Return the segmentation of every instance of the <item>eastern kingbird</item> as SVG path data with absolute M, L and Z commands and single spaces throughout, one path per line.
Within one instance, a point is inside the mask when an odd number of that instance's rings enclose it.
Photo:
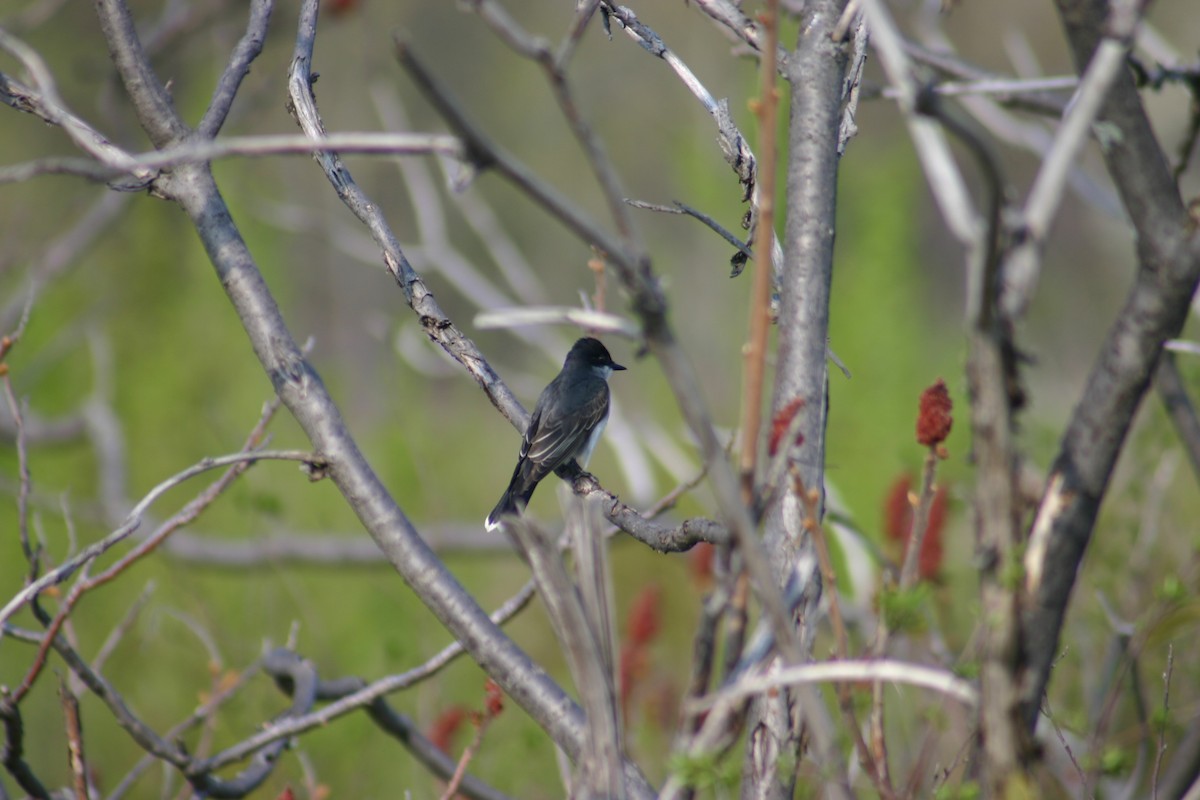
M 490 532 L 498 527 L 503 516 L 518 514 L 528 503 L 538 483 L 549 474 L 574 459 L 584 468 L 605 426 L 609 411 L 609 391 L 607 380 L 614 370 L 627 369 L 613 361 L 605 346 L 595 338 L 581 338 L 571 348 L 560 372 L 545 388 L 538 399 L 523 438 L 518 461 L 507 489 L 486 520 L 485 526 Z

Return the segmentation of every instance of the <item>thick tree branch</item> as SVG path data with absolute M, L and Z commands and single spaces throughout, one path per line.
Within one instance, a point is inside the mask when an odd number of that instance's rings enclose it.
M 140 123 L 155 147 L 161 148 L 178 143 L 189 135 L 190 131 L 174 109 L 172 98 L 151 67 L 131 13 L 124 0 L 95 0 L 102 33 L 108 47 L 110 56 L 132 101 Z
M 1033 726 L 1055 657 L 1070 595 L 1116 460 L 1160 358 L 1163 342 L 1179 334 L 1200 280 L 1200 234 L 1186 213 L 1166 159 L 1154 135 L 1130 74 L 1118 74 L 1098 119 L 1115 128 L 1119 135 L 1105 151 L 1106 162 L 1137 234 L 1138 269 L 1133 286 L 1104 343 L 1060 445 L 1033 528 L 1025 560 L 1026 589 L 1031 598 L 1025 626 L 1029 674 L 1024 693 L 1026 723 Z M 1091 60 L 1105 33 L 1108 4 L 1099 0 L 1059 0 L 1057 5 L 1079 69 Z
M 823 508 L 828 372 L 827 348 L 835 223 L 839 131 L 841 122 L 843 85 L 848 56 L 846 46 L 832 40 L 831 33 L 845 5 L 837 0 L 822 0 L 804 6 L 795 50 L 788 57 L 784 71 L 791 95 L 787 153 L 787 207 L 782 242 L 784 257 L 778 325 L 778 350 L 770 419 L 777 419 L 789 409 L 800 416 L 799 433 L 803 438 L 796 462 L 801 484 L 818 495 L 817 517 Z M 804 503 L 791 482 L 765 510 L 765 543 L 780 579 L 787 579 L 800 556 L 812 556 L 812 540 L 803 532 Z M 802 710 L 817 761 L 830 777 L 826 787 L 832 797 L 850 796 L 845 769 L 832 734 L 832 725 L 820 696 L 809 686 L 796 686 L 791 693 Z M 789 448 L 791 442 L 780 442 L 780 448 Z M 810 590 L 819 595 L 819 582 Z M 789 665 L 801 663 L 788 657 Z M 798 739 L 785 745 L 794 748 Z
M 179 204 L 192 221 L 227 294 L 245 328 L 253 348 L 281 398 L 320 453 L 332 480 L 397 570 L 454 636 L 465 644 L 474 658 L 570 755 L 578 756 L 583 743 L 583 723 L 578 707 L 491 620 L 427 546 L 378 479 L 347 430 L 339 410 L 294 341 L 205 164 L 179 166 L 162 180 L 162 193 Z M 186 135 L 186 127 L 176 115 L 145 58 L 126 7 L 117 0 L 98 0 L 104 34 L 141 123 L 157 146 L 170 146 Z M 305 3 L 297 49 L 306 64 L 315 34 L 316 2 Z M 648 796 L 650 789 L 633 765 L 627 765 L 628 788 L 633 796 Z

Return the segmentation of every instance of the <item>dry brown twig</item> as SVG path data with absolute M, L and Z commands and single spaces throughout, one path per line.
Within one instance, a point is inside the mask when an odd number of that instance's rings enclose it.
M 74 793 L 77 800 L 89 800 L 91 794 L 89 790 L 88 770 L 82 734 L 82 721 L 78 699 L 69 687 L 67 681 L 60 676 L 59 681 L 59 692 L 64 718 L 69 763 Z
M 487 729 L 503 710 L 503 703 L 499 687 L 489 679 L 486 685 L 484 710 L 473 715 L 475 731 L 472 741 L 463 751 L 452 777 L 441 796 L 441 800 L 450 800 L 455 796 L 464 777 L 468 766 L 481 746 Z
M 756 501 L 753 495 L 759 443 L 762 435 L 761 419 L 768 334 L 771 322 L 770 307 L 772 270 L 768 255 L 756 260 L 750 301 L 748 341 L 744 349 L 740 474 L 743 502 L 750 508 Z M 770 254 L 775 241 L 774 220 L 775 169 L 778 158 L 776 138 L 779 98 L 776 86 L 776 45 L 778 41 L 778 1 L 769 0 L 759 18 L 760 25 L 765 32 L 766 44 L 760 68 L 760 96 L 752 107 L 758 119 L 760 134 L 759 150 L 760 166 L 756 184 L 759 199 L 757 219 L 753 239 L 760 253 Z M 794 661 L 803 654 L 788 652 L 788 658 Z
M 806 489 L 799 471 L 792 468 L 792 478 L 795 484 L 795 494 L 803 500 L 805 512 L 804 528 L 812 538 L 823 578 L 822 593 L 829 601 L 829 615 L 834 634 L 837 660 L 843 662 L 849 659 L 848 638 L 842 614 L 836 574 L 829 551 L 824 527 L 818 519 L 819 499 L 815 492 Z M 886 751 L 880 746 L 873 752 L 864 738 L 854 708 L 850 683 L 838 683 L 836 687 L 838 702 L 846 727 L 850 734 L 858 757 L 881 797 L 888 798 L 895 797 L 886 762 Z M 875 657 L 879 658 L 882 654 L 876 652 Z M 874 683 L 876 689 L 882 684 Z

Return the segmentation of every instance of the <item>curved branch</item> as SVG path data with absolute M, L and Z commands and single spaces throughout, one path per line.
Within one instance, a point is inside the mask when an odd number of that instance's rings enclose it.
M 1061 442 L 1031 534 L 1025 561 L 1028 608 L 1024 627 L 1029 674 L 1023 699 L 1027 724 L 1033 727 L 1050 676 L 1070 595 L 1116 460 L 1160 358 L 1163 342 L 1179 334 L 1200 280 L 1200 233 L 1187 215 L 1165 156 L 1155 137 L 1131 76 L 1124 72 L 1115 78 L 1098 120 L 1120 131 L 1115 144 L 1104 151 L 1106 162 L 1137 234 L 1138 271 L 1132 288 L 1103 345 Z M 1108 3 L 1100 0 L 1058 0 L 1059 13 L 1080 70 L 1088 63 L 1105 33 Z
M 80 553 L 26 586 L 11 599 L 0 611 L 0 623 L 6 621 L 18 610 L 47 588 L 62 583 L 78 570 L 130 535 L 138 528 L 147 509 L 163 494 L 192 477 L 210 470 L 239 463 L 273 459 L 299 461 L 310 464 L 321 464 L 321 459 L 303 451 L 252 451 L 205 459 L 158 484 L 132 509 L 121 526 L 104 538 L 84 549 Z
M 5 735 L 4 743 L 0 751 L 0 761 L 17 782 L 22 789 L 38 800 L 48 800 L 52 797 L 24 759 L 24 727 L 19 708 L 14 704 L 10 703 L 6 692 L 0 694 L 0 720 L 3 724 Z
M 339 410 L 320 379 L 297 346 L 219 192 L 207 165 L 183 165 L 160 179 L 162 194 L 180 205 L 192 221 L 258 357 L 280 397 L 323 458 L 331 478 L 382 550 L 409 585 L 487 672 L 572 756 L 578 756 L 583 745 L 583 722 L 580 711 L 563 690 L 518 647 L 492 621 L 428 547 L 375 474 L 348 431 Z M 155 90 L 157 81 L 145 59 L 124 6 L 115 0 L 98 0 L 106 37 L 142 124 L 159 147 L 175 143 L 172 134 L 183 124 Z M 309 0 L 302 9 L 291 83 L 303 82 L 303 92 L 310 98 L 308 65 L 316 30 L 317 3 Z M 628 789 L 633 796 L 647 796 L 652 792 L 636 768 L 627 764 Z M 503 388 L 485 362 L 474 365 L 484 384 Z M 345 170 L 330 170 L 339 193 L 348 193 L 357 188 L 341 179 Z M 446 328 L 433 319 L 427 331 L 444 333 Z M 415 308 L 433 297 L 413 296 Z M 337 165 L 337 156 L 322 156 L 324 163 Z M 415 291 L 412 283 L 402 283 L 408 293 Z M 393 274 L 403 274 L 397 264 L 392 264 Z

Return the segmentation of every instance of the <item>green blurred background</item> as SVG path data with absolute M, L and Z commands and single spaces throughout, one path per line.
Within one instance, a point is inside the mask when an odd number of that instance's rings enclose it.
M 203 456 L 237 451 L 271 390 L 186 218 L 171 205 L 140 194 L 113 201 L 113 221 L 39 294 L 23 340 L 8 359 L 14 389 L 36 418 L 77 424 L 84 407 L 109 408 L 120 432 L 122 473 L 101 459 L 85 424 L 73 436 L 31 447 L 35 532 L 53 563 L 68 556 L 68 517 L 81 544 L 103 537 L 130 501 Z M 375 469 L 420 530 L 481 533 L 480 522 L 508 480 L 519 439 L 471 381 L 428 343 L 369 239 L 308 157 L 223 161 L 214 168 L 223 192 L 296 338 L 315 337 L 312 358 Z M 883 499 L 897 477 L 918 471 L 923 454 L 912 438 L 917 398 L 938 377 L 946 378 L 959 416 L 940 475 L 952 492 L 944 564 L 934 600 L 941 637 L 958 653 L 970 633 L 976 609 L 961 303 L 963 258 L 943 228 L 892 102 L 869 100 L 842 165 L 830 342 L 854 377 L 832 373 L 827 476 L 865 537 L 879 547 Z M 215 568 L 161 553 L 84 599 L 72 617 L 81 652 L 91 656 L 147 584 L 155 591 L 104 671 L 142 717 L 161 732 L 188 714 L 224 674 L 240 670 L 295 629 L 297 648 L 327 676 L 377 677 L 415 667 L 450 639 L 387 565 L 274 564 L 244 570 Z M 495 138 L 602 220 L 601 197 L 536 67 L 513 56 L 479 20 L 447 3 L 362 1 L 322 18 L 315 60 L 317 101 L 329 131 L 386 130 L 401 108 L 411 131 L 442 131 L 443 126 L 393 61 L 390 34 L 399 29 Z M 1083 680 L 1055 680 L 1050 701 L 1066 725 L 1086 734 L 1088 695 L 1113 631 L 1093 595 L 1102 590 L 1116 613 L 1156 635 L 1143 674 L 1160 673 L 1165 638 L 1176 640 L 1175 733 L 1197 709 L 1196 480 L 1156 399 L 1150 399 L 1120 465 L 1078 590 L 1060 673 L 1083 673 Z M 740 232 L 739 188 L 721 157 L 710 118 L 665 66 L 616 31 L 609 42 L 595 23 L 582 42 L 571 76 L 580 105 L 605 143 L 630 197 L 660 203 L 682 200 Z M 1021 443 L 1036 468 L 1046 469 L 1093 358 L 1132 276 L 1133 243 L 1125 226 L 1070 196 L 1048 249 L 1041 289 L 1018 339 L 1036 360 L 1025 372 L 1032 403 L 1022 417 Z M 556 370 L 574 331 L 533 329 L 520 336 L 473 326 L 478 307 L 442 248 L 424 238 L 416 217 L 436 210 L 475 287 L 506 287 L 490 252 L 496 241 L 471 229 L 436 166 L 424 165 L 431 188 L 410 194 L 415 174 L 379 157 L 346 159 L 360 185 L 381 207 L 446 312 L 471 336 L 528 406 Z M 737 427 L 749 276 L 728 279 L 729 247 L 693 219 L 637 212 L 636 219 L 672 301 L 672 321 L 700 372 L 706 400 L 723 431 Z M 630 717 L 631 749 L 653 781 L 662 779 L 701 592 L 685 555 L 663 556 L 620 538 L 614 545 L 619 620 L 645 586 L 659 587 L 663 628 L 635 694 Z M 691 475 L 700 463 L 664 379 L 628 342 L 609 340 L 615 359 L 631 368 L 611 382 L 620 410 L 609 438 L 638 454 L 627 463 L 603 447 L 590 465 L 609 489 L 643 506 Z M 190 529 L 205 538 L 239 540 L 294 533 L 366 537 L 331 485 L 310 482 L 289 462 L 256 465 Z M 69 107 L 131 151 L 147 148 L 116 82 L 90 6 L 67 3 L 42 24 L 15 30 L 48 60 Z M 54 241 L 108 191 L 73 177 L 49 177 L 0 188 L 0 308 L 19 305 Z M 439 786 L 360 713 L 302 737 L 296 749 L 336 797 L 434 796 Z M 535 272 L 545 301 L 572 305 L 594 288 L 587 249 L 495 176 L 484 175 L 466 194 L 487 209 Z M 1070 70 L 1056 21 L 1044 3 L 966 3 L 944 21 L 949 34 L 976 63 L 1010 73 L 1011 39 L 1027 42 L 1049 75 Z M 754 63 L 729 56 L 729 39 L 683 2 L 634 6 L 717 97 L 726 97 L 743 132 L 757 140 L 747 101 L 758 92 Z M 197 121 L 245 20 L 243 3 L 215 3 L 153 61 L 187 120 Z M 512 704 L 491 729 L 471 771 L 518 798 L 561 794 L 549 740 Z M 279 2 L 264 53 L 254 64 L 224 134 L 296 132 L 284 106 L 297 4 Z M 51 784 L 68 781 L 54 660 L 23 708 L 29 762 Z M 465 658 L 392 701 L 426 729 L 449 707 L 481 707 L 484 678 Z M 527 579 L 524 566 L 503 547 L 446 551 L 450 567 L 488 609 L 503 601 Z M 99 703 L 83 698 L 87 752 L 101 787 L 110 790 L 141 754 Z M 26 569 L 16 534 L 17 456 L 10 434 L 0 445 L 0 598 L 18 591 Z M 0 115 L 0 148 L 5 164 L 73 151 L 65 135 L 7 108 Z M 216 747 L 234 743 L 287 704 L 261 676 L 218 716 Z M 507 628 L 554 676 L 570 681 L 537 602 Z M 1155 4 L 1152 21 L 1181 52 L 1195 52 L 1200 23 L 1181 0 Z M 1186 124 L 1187 94 L 1170 88 L 1148 98 L 1161 139 L 1173 154 Z M 511 10 L 531 29 L 555 41 L 567 27 L 570 4 L 528 1 Z M 31 647 L 0 640 L 0 684 L 15 685 L 29 666 Z M 305 783 L 302 759 L 286 757 L 260 795 Z M 1013 186 L 1026 187 L 1038 161 L 1012 149 L 1003 152 Z M 306 441 L 284 411 L 270 427 L 275 447 L 305 447 Z M 205 485 L 199 478 L 159 500 L 152 514 L 164 519 Z M 188 4 L 132 4 L 148 31 Z M 531 508 L 538 517 L 557 525 L 555 492 L 543 488 Z M 673 514 L 710 513 L 713 507 L 701 486 Z M 164 776 L 153 769 L 133 796 L 159 796 Z M 1181 359 L 1193 396 L 1200 390 L 1200 363 Z M 1131 716 L 1123 706 L 1116 744 L 1128 748 Z M 895 714 L 897 733 L 925 724 L 919 715 Z M 1107 184 L 1094 148 L 1083 167 Z M 1157 526 L 1152 548 L 1139 548 L 1150 523 Z M 610 309 L 626 311 L 610 280 Z M 902 21 L 919 9 L 899 3 Z

